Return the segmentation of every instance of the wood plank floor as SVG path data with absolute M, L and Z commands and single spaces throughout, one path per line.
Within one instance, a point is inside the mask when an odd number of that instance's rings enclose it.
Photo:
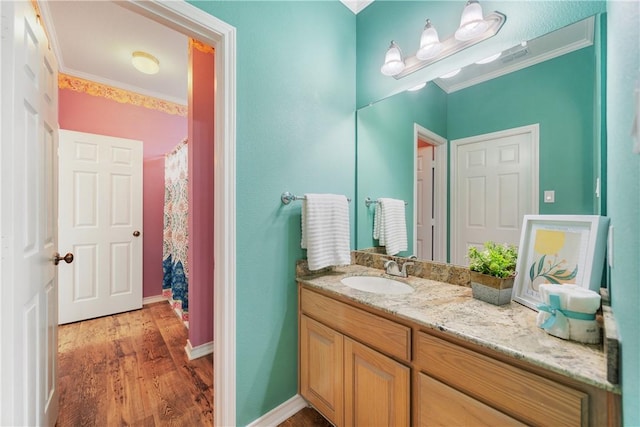
M 57 425 L 61 427 L 72 426 L 122 426 L 127 425 L 150 426 L 204 426 L 213 425 L 213 356 L 210 355 L 188 362 L 184 349 L 189 334 L 167 302 L 144 305 L 141 310 L 65 325 L 59 327 L 59 367 L 60 411 Z
M 278 427 L 332 427 L 332 424 L 321 416 L 314 408 L 308 407 L 303 409 L 279 425 Z
M 161 302 L 145 306 L 140 310 L 59 326 L 59 372 L 60 406 L 57 427 L 78 426 L 213 426 L 213 356 L 210 355 L 188 362 L 184 349 L 189 333 L 167 302 Z M 305 408 L 284 422 L 278 427 L 331 427 L 330 423 L 312 408 Z

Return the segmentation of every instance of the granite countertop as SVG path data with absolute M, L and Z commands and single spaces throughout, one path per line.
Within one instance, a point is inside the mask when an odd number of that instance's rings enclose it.
M 615 393 L 620 393 L 620 387 L 607 381 L 607 361 L 602 345 L 588 345 L 556 338 L 536 326 L 536 312 L 515 302 L 501 306 L 497 306 L 472 298 L 471 288 L 411 276 L 405 279 L 393 277 L 412 286 L 416 292 L 403 295 L 384 295 L 355 290 L 341 283 L 342 278 L 355 275 L 386 276 L 382 270 L 353 264 L 320 274 L 298 277 L 297 280 L 306 285 L 341 296 L 431 329 L 436 329 L 479 346 L 487 348 Z

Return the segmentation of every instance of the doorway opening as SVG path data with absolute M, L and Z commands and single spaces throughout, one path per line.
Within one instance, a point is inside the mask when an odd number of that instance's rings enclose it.
M 413 239 L 414 243 L 413 252 L 419 259 L 447 262 L 447 245 L 446 241 L 447 225 L 447 140 L 434 132 L 414 123 L 414 210 Z
M 213 232 L 214 238 L 213 259 L 207 260 L 212 266 L 215 262 L 213 293 L 214 377 L 215 425 L 235 425 L 235 337 L 236 333 L 235 312 L 235 163 L 235 28 L 199 9 L 185 2 L 164 2 L 155 0 L 142 2 L 129 0 L 119 5 L 193 39 L 198 40 L 214 48 L 216 53 L 215 68 L 215 112 L 211 119 L 215 124 L 213 139 L 214 186 L 213 193 L 214 217 Z

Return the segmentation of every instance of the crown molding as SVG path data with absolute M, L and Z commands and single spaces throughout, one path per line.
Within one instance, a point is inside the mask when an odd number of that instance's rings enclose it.
M 106 98 L 120 103 L 124 103 L 143 107 L 160 111 L 169 114 L 177 115 L 185 117 L 188 115 L 188 109 L 186 105 L 172 102 L 156 97 L 149 96 L 91 80 L 69 75 L 62 73 L 58 73 L 58 89 L 67 89 L 94 96 Z
M 340 0 L 341 2 L 355 14 L 357 14 L 372 3 L 375 0 Z

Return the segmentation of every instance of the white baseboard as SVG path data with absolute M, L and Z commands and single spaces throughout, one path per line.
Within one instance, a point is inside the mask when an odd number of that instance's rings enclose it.
M 189 360 L 193 360 L 200 357 L 213 353 L 214 345 L 213 341 L 194 347 L 191 344 L 189 340 L 187 340 L 187 344 L 185 347 L 185 351 L 187 355 Z
M 160 294 L 160 295 L 153 296 L 149 297 L 144 297 L 142 303 L 144 304 L 142 305 L 160 302 L 165 301 L 167 301 L 167 298 Z
M 283 422 L 301 410 L 310 405 L 298 394 L 259 418 L 250 423 L 247 427 L 267 427 L 276 426 Z

